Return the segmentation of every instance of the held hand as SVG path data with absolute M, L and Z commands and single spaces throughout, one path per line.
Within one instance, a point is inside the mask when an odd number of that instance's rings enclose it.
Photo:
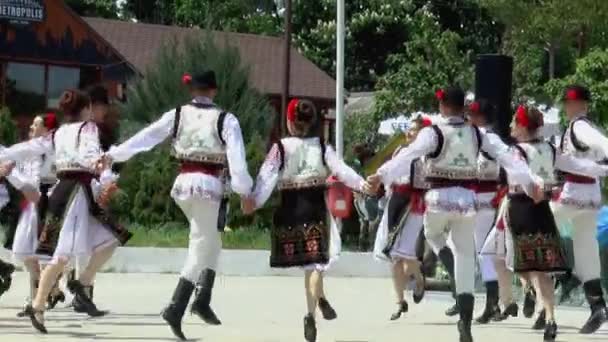
M 381 177 L 377 174 L 375 174 L 368 177 L 365 185 L 364 186 L 364 191 L 370 193 L 370 194 L 374 194 L 378 193 L 381 183 Z
M 105 185 L 99 196 L 98 201 L 99 205 L 104 209 L 108 209 L 107 208 L 113 195 L 117 190 L 118 192 L 118 187 L 116 183 L 112 183 Z
M 23 189 L 22 188 L 22 193 L 26 200 L 29 202 L 36 204 L 39 202 L 40 198 L 40 192 L 33 188 L 28 187 Z
M 0 178 L 8 176 L 12 171 L 15 166 L 15 162 L 13 161 L 7 161 L 9 162 L 4 162 L 1 164 L 0 165 Z
M 255 211 L 255 202 L 253 198 L 251 197 L 242 197 L 241 200 L 241 208 L 242 212 L 246 215 L 250 215 L 254 213 Z
M 533 199 L 536 204 L 540 203 L 541 201 L 545 200 L 545 193 L 543 189 L 544 188 L 537 184 L 535 184 L 534 187 L 533 191 L 530 197 Z

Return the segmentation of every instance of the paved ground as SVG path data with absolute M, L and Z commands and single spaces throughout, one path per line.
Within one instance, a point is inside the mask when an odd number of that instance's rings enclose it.
M 90 319 L 61 308 L 47 315 L 47 324 L 50 334 L 46 336 L 36 334 L 28 322 L 15 316 L 26 295 L 26 279 L 24 274 L 18 274 L 14 282 L 14 288 L 0 300 L 0 342 L 58 341 L 172 341 L 171 333 L 157 314 L 169 298 L 176 280 L 176 275 L 152 274 L 104 274 L 99 277 L 96 289 L 96 299 L 100 307 L 111 310 L 111 314 L 101 319 Z M 332 322 L 319 321 L 319 342 L 354 342 L 377 341 L 445 342 L 457 341 L 455 319 L 445 317 L 442 313 L 452 300 L 446 294 L 429 294 L 422 304 L 411 307 L 407 317 L 391 323 L 388 319 L 394 306 L 389 279 L 329 278 L 326 282 L 328 296 L 338 311 L 339 319 Z M 209 328 L 190 315 L 185 320 L 185 332 L 188 337 L 202 341 L 225 342 L 282 342 L 303 341 L 301 324 L 305 308 L 303 280 L 296 277 L 220 277 L 213 304 L 225 325 Z M 529 329 L 532 322 L 523 317 L 501 323 L 475 327 L 476 342 L 513 342 L 542 341 L 542 335 Z M 559 308 L 558 315 L 561 331 L 558 341 L 608 341 L 608 326 L 591 337 L 582 337 L 575 332 L 588 316 L 585 309 Z

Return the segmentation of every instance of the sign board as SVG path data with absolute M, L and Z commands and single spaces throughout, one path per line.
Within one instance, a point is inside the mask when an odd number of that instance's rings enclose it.
M 0 0 L 0 20 L 7 20 L 10 24 L 25 25 L 44 21 L 45 17 L 45 8 L 43 0 Z

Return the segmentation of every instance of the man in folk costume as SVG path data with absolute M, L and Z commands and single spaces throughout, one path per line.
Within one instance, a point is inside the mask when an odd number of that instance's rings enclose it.
M 287 126 L 290 136 L 282 139 L 273 145 L 259 172 L 254 193 L 255 207 L 259 208 L 268 200 L 277 184 L 280 192 L 280 203 L 274 214 L 274 224 L 272 229 L 270 267 L 277 268 L 302 267 L 304 271 L 307 307 L 308 311 L 304 318 L 304 335 L 307 342 L 316 342 L 317 332 L 315 316 L 318 307 L 324 319 L 331 320 L 338 316 L 326 298 L 323 285 L 324 273 L 340 252 L 340 234 L 333 219 L 327 225 L 326 180 L 331 173 L 353 190 L 363 191 L 364 179 L 337 157 L 331 146 L 326 146 L 320 138 L 319 120 L 313 102 L 295 99 L 289 102 L 287 113 Z
M 389 200 L 383 214 L 376 238 L 374 249 L 374 256 L 381 260 L 388 260 L 392 262 L 392 269 L 393 283 L 397 300 L 397 311 L 391 315 L 390 320 L 396 320 L 408 311 L 408 304 L 404 297 L 404 293 L 409 280 L 413 278 L 416 283 L 416 288 L 413 294 L 414 303 L 419 304 L 423 298 L 425 287 L 425 279 L 421 271 L 421 263 L 416 252 L 417 242 L 423 227 L 424 201 L 424 194 L 427 188 L 423 171 L 423 159 L 416 159 L 409 168 L 410 172 L 393 183 L 389 191 Z M 431 126 L 431 119 L 420 117 L 413 119 L 413 125 L 406 133 L 407 143 L 413 141 L 421 128 Z M 394 152 L 393 157 L 397 155 L 405 145 L 400 147 Z
M 506 182 L 504 171 L 499 167 L 494 158 L 482 150 L 478 158 L 477 167 L 478 171 L 477 196 L 477 213 L 475 219 L 475 247 L 482 278 L 486 288 L 486 304 L 483 312 L 475 321 L 481 324 L 486 324 L 493 320 L 499 320 L 501 315 L 499 304 L 499 290 L 496 272 L 493 259 L 480 253 L 484 243 L 494 224 L 500 193 L 498 192 L 501 184 Z M 471 103 L 469 107 L 469 119 L 472 124 L 477 126 L 481 132 L 488 136 L 492 136 L 492 140 L 500 140 L 499 136 L 490 128 L 493 112 L 493 107 L 490 102 L 484 99 L 480 99 Z
M 216 271 L 221 250 L 221 238 L 218 229 L 218 217 L 224 193 L 224 186 L 222 178 L 225 167 L 229 170 L 232 190 L 244 198 L 250 195 L 253 181 L 247 170 L 244 144 L 239 122 L 235 115 L 222 110 L 212 102 L 217 93 L 216 77 L 214 71 L 205 71 L 192 76 L 184 74 L 182 81 L 190 90 L 193 100 L 187 104 L 165 113 L 159 120 L 147 127 L 119 146 L 111 147 L 105 159 L 123 162 L 138 153 L 148 151 L 168 138 L 173 137 L 172 155 L 181 163 L 181 169 L 170 194 L 190 221 L 190 238 L 188 256 L 171 301 L 162 313 L 163 318 L 178 338 L 186 340 L 182 330 L 182 319 L 191 296 L 196 287 L 195 299 L 190 310 L 208 324 L 217 325 L 222 324 L 210 306 L 212 291 L 216 276 Z
M 597 178 L 573 173 L 566 173 L 563 188 L 557 199 L 552 203 L 555 216 L 559 226 L 570 220 L 573 228 L 571 234 L 574 256 L 574 272 L 582 282 L 586 298 L 590 306 L 591 314 L 589 318 L 579 332 L 588 335 L 598 330 L 608 319 L 608 311 L 603 295 L 600 277 L 601 268 L 600 263 L 598 242 L 596 238 L 597 226 L 596 222 L 599 209 L 601 205 L 601 195 L 600 186 Z M 608 154 L 608 138 L 598 130 L 587 116 L 591 94 L 587 88 L 577 85 L 566 87 L 563 98 L 564 107 L 569 123 L 561 138 L 560 150 L 565 154 L 596 161 L 604 159 Z
M 404 149 L 394 158 L 379 169 L 376 174 L 368 177 L 369 187 L 376 189 L 383 183 L 387 187 L 409 170 L 405 167 L 415 159 L 426 155 L 425 166 L 426 179 L 430 184 L 430 189 L 425 195 L 426 209 L 424 216 L 424 227 L 427 240 L 432 244 L 444 244 L 446 230 L 450 230 L 455 262 L 455 277 L 457 300 L 460 317 L 458 324 L 461 342 L 473 342 L 471 331 L 474 304 L 475 260 L 474 226 L 476 211 L 476 195 L 474 189 L 477 182 L 477 161 L 480 150 L 486 152 L 500 164 L 517 183 L 522 185 L 530 195 L 539 200 L 543 197 L 526 163 L 515 157 L 501 141 L 483 133 L 465 121 L 463 116 L 464 104 L 464 93 L 460 88 L 452 87 L 445 90 L 439 90 L 436 94 L 439 101 L 439 109 L 445 121 L 435 125 L 422 129 L 414 142 Z
M 12 281 L 12 275 L 15 270 L 15 266 L 13 264 L 4 261 L 0 258 L 0 297 L 4 293 L 10 289 Z M 10 194 L 7 188 L 7 182 L 5 178 L 0 176 L 0 210 L 4 209 L 10 201 Z M 0 165 L 0 173 L 8 175 L 11 172 L 15 165 L 13 164 L 6 164 L 4 165 Z M 4 148 L 0 144 L 0 150 Z

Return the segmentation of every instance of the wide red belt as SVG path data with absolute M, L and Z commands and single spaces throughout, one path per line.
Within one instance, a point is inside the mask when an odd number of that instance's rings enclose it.
M 497 191 L 499 187 L 499 182 L 495 181 L 478 181 L 475 188 L 476 192 L 481 193 L 492 193 Z
M 180 164 L 180 173 L 201 173 L 215 177 L 219 177 L 222 173 L 222 167 L 216 165 L 204 163 L 183 161 Z
M 86 184 L 90 184 L 91 181 L 96 177 L 93 173 L 84 171 L 65 171 L 58 173 L 58 176 L 57 176 L 59 180 L 75 180 L 81 183 Z
M 565 177 L 565 181 L 568 182 L 580 184 L 595 184 L 597 179 L 593 178 L 579 175 L 571 174 L 566 174 Z
M 430 188 L 435 189 L 455 187 L 460 187 L 476 191 L 478 180 L 457 180 L 438 178 L 428 178 L 427 181 L 430 185 Z
M 391 187 L 392 192 L 400 194 L 409 194 L 412 189 L 412 187 L 408 184 L 393 184 Z

